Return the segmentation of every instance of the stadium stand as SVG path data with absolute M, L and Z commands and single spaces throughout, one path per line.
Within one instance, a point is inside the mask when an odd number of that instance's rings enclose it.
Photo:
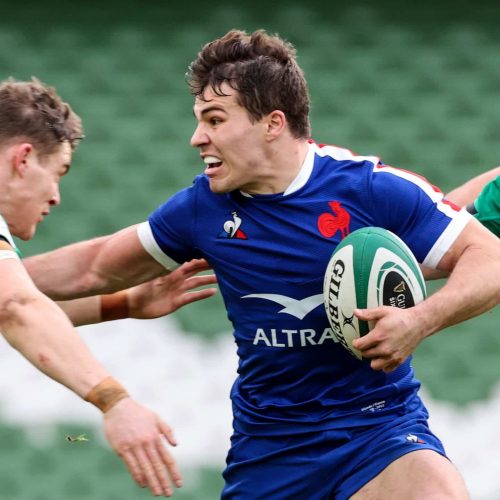
M 335 9 L 326 1 L 276 3 L 271 10 L 260 0 L 245 8 L 229 2 L 128 2 L 124 3 L 58 2 L 24 2 L 22 7 L 4 11 L 0 20 L 0 66 L 3 77 L 29 78 L 32 74 L 55 86 L 83 117 L 87 136 L 75 156 L 71 174 L 62 183 L 63 205 L 40 227 L 34 242 L 19 245 L 26 256 L 142 221 L 148 213 L 179 188 L 188 185 L 201 168 L 196 151 L 188 146 L 193 127 L 192 102 L 183 79 L 187 66 L 203 43 L 235 27 L 250 30 L 262 27 L 279 33 L 296 45 L 309 82 L 312 99 L 313 137 L 319 142 L 333 142 L 364 154 L 378 154 L 389 164 L 420 172 L 445 191 L 499 163 L 500 116 L 499 11 L 493 1 L 475 5 L 470 12 L 449 1 L 410 4 L 403 9 L 398 1 L 382 0 L 372 7 L 369 3 L 337 2 Z M 10 500 L 56 500 L 81 499 L 104 500 L 149 498 L 148 492 L 137 490 L 114 455 L 94 444 L 68 446 L 63 440 L 48 448 L 31 447 L 20 428 L 0 425 L 0 439 L 4 451 L 0 456 L 0 497 Z M 414 365 L 431 396 L 458 404 L 487 398 L 500 377 L 498 360 L 500 355 L 499 318 L 497 310 L 428 340 L 419 347 Z M 212 336 L 229 330 L 219 298 L 175 313 L 187 331 Z M 202 470 L 198 478 L 200 489 L 175 492 L 178 499 L 215 500 L 221 485 L 218 471 Z

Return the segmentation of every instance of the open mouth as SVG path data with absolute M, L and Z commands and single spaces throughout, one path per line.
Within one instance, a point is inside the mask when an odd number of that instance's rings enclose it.
M 214 169 L 219 167 L 222 166 L 222 162 L 218 157 L 212 156 L 208 156 L 203 159 L 206 165 L 208 171 L 209 170 Z

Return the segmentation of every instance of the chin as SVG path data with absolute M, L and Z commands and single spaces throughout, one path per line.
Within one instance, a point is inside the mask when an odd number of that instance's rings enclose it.
M 36 226 L 35 226 L 28 229 L 20 234 L 16 234 L 15 236 L 16 236 L 22 240 L 25 241 L 31 240 L 34 236 L 36 232 Z
M 213 179 L 209 179 L 210 190 L 213 193 L 220 194 L 229 193 L 238 189 L 242 189 L 238 182 L 232 182 L 228 179 L 219 179 L 217 180 Z
M 225 183 L 222 182 L 218 182 L 210 180 L 209 182 L 210 190 L 214 193 L 218 194 L 222 194 L 227 193 L 232 191 L 237 188 L 235 188 L 230 186 Z

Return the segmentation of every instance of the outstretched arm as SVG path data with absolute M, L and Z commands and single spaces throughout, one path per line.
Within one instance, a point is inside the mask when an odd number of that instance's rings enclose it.
M 216 292 L 216 288 L 210 288 L 194 291 L 196 288 L 216 283 L 216 278 L 214 274 L 195 276 L 201 272 L 211 268 L 204 259 L 197 259 L 186 263 L 166 276 L 157 278 L 131 288 L 110 295 L 92 296 L 58 303 L 76 326 L 125 318 L 152 319 L 169 314 L 187 304 L 213 296 Z
M 143 247 L 137 234 L 137 226 L 131 226 L 114 234 L 66 246 L 50 252 L 25 259 L 24 263 L 36 286 L 44 293 L 55 300 L 68 300 L 86 296 L 111 293 L 128 288 L 168 273 L 167 269 L 156 261 Z
M 0 330 L 8 342 L 36 367 L 48 376 L 67 387 L 81 397 L 98 407 L 103 413 L 105 432 L 111 447 L 122 459 L 137 483 L 142 486 L 148 486 L 154 495 L 171 495 L 171 481 L 178 486 L 182 483 L 175 462 L 165 447 L 163 440 L 175 445 L 171 430 L 156 414 L 131 399 L 124 388 L 110 376 L 106 369 L 95 359 L 66 316 L 57 305 L 40 292 L 34 285 L 20 261 L 14 258 L 4 258 L 0 263 L 0 275 L 2 279 L 0 290 Z
M 0 260 L 0 275 L 5 286 L 0 287 L 0 330 L 11 346 L 18 350 L 35 366 L 50 377 L 63 384 L 82 397 L 104 378 L 110 374 L 95 360 L 66 317 L 56 305 L 36 289 L 19 261 L 12 259 Z
M 500 165 L 471 179 L 462 185 L 454 189 L 445 195 L 446 199 L 460 206 L 466 206 L 474 202 L 486 184 L 495 178 L 500 175 Z

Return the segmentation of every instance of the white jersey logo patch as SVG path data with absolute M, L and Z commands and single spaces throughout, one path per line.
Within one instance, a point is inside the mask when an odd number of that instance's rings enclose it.
M 258 298 L 273 301 L 285 307 L 277 313 L 285 313 L 293 316 L 301 320 L 310 312 L 320 305 L 323 305 L 323 294 L 319 294 L 308 297 L 301 300 L 297 300 L 283 295 L 275 294 L 249 294 L 251 295 L 242 296 L 243 299 L 250 298 Z

